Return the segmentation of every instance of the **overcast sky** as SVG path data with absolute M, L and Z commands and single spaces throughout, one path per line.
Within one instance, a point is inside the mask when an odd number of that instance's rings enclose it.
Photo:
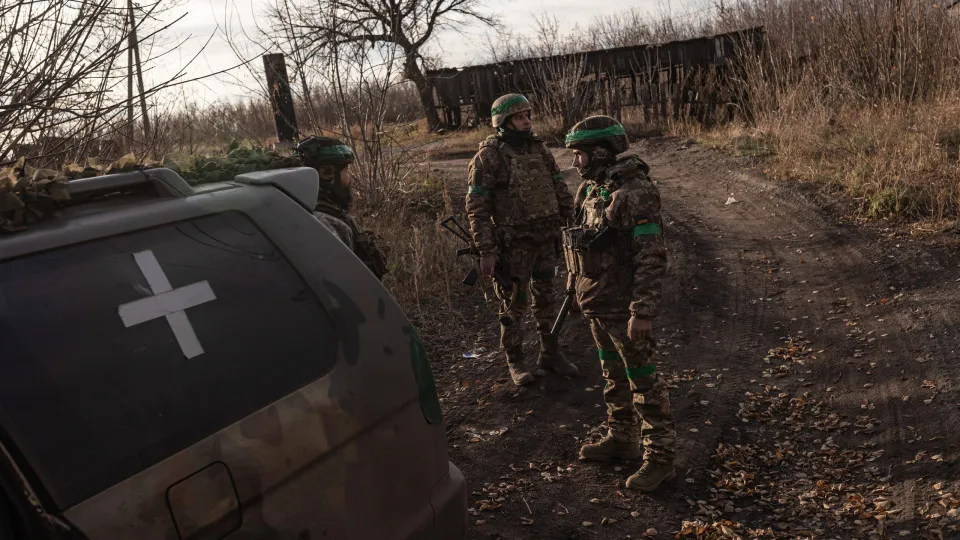
M 174 43 L 182 43 L 175 51 L 165 56 L 155 73 L 148 74 L 148 79 L 157 80 L 164 75 L 177 72 L 210 40 L 205 50 L 186 71 L 189 76 L 196 77 L 224 69 L 237 63 L 237 57 L 221 36 L 225 31 L 235 34 L 241 25 L 250 29 L 263 8 L 264 0 L 180 0 L 184 4 L 170 14 L 169 18 L 187 14 L 175 25 L 163 44 L 168 48 Z M 672 13 L 683 14 L 703 7 L 703 0 L 485 0 L 491 12 L 497 14 L 507 26 L 518 32 L 532 29 L 536 14 L 544 13 L 558 17 L 563 32 L 570 32 L 578 23 L 584 28 L 596 17 L 611 14 L 633 8 L 653 12 L 668 8 Z M 445 67 L 456 67 L 486 61 L 485 35 L 488 30 L 476 25 L 439 33 L 428 51 L 441 55 Z M 230 75 L 185 86 L 182 91 L 191 99 L 201 104 L 224 98 L 253 97 L 242 89 L 230 83 Z M 249 82 L 251 75 L 240 68 L 233 75 Z M 258 59 L 251 67 L 259 74 L 262 70 L 262 62 Z

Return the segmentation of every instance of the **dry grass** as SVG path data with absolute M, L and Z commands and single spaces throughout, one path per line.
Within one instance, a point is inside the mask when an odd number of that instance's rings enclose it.
M 459 241 L 440 227 L 437 222 L 454 213 L 454 207 L 445 181 L 432 176 L 424 166 L 407 175 L 408 180 L 401 189 L 375 208 L 359 205 L 356 210 L 361 224 L 381 237 L 388 252 L 390 273 L 385 277 L 385 285 L 411 318 L 420 326 L 453 323 L 460 318 L 455 303 L 456 289 L 464 287 L 459 282 L 469 269 L 468 261 L 456 258 L 455 251 L 460 246 Z
M 488 136 L 494 133 L 494 128 L 487 126 L 476 128 L 458 130 L 436 137 L 435 143 L 428 151 L 429 158 L 434 160 L 447 159 L 467 158 L 471 157 L 477 152 L 479 144 Z
M 865 218 L 900 218 L 912 220 L 933 220 L 956 219 L 960 209 L 960 99 L 912 104 L 886 104 L 863 108 L 849 106 L 833 111 L 813 110 L 789 117 L 772 117 L 760 120 L 756 125 L 733 124 L 706 131 L 694 125 L 673 125 L 672 134 L 696 138 L 740 156 L 764 158 L 766 170 L 776 177 L 819 182 L 844 188 L 859 204 L 859 216 Z
M 739 155 L 764 159 L 767 170 L 780 177 L 819 182 L 844 189 L 858 203 L 859 217 L 933 221 L 958 218 L 960 209 L 960 26 L 939 8 L 914 0 L 886 4 L 864 0 L 839 0 L 829 3 L 806 0 L 744 0 L 728 15 L 728 25 L 765 25 L 768 38 L 761 53 L 749 51 L 737 75 L 750 97 L 749 123 L 740 122 L 708 129 L 690 122 L 673 123 L 669 130 L 672 134 L 696 138 Z

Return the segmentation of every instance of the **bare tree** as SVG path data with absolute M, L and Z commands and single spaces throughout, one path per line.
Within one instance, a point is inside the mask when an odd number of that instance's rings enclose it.
M 439 126 L 439 117 L 433 105 L 432 87 L 425 74 L 422 51 L 441 29 L 456 29 L 461 25 L 476 21 L 491 27 L 499 26 L 495 18 L 484 14 L 480 0 L 317 0 L 310 2 L 294 0 L 285 4 L 293 9 L 275 9 L 268 13 L 273 23 L 273 35 L 277 42 L 289 42 L 292 34 L 301 45 L 305 45 L 308 52 L 302 55 L 304 63 L 312 56 L 329 56 L 347 47 L 379 44 L 397 46 L 396 60 L 404 77 L 416 86 L 422 108 L 431 130 Z
M 138 43 L 148 42 L 183 18 L 164 23 L 156 23 L 155 16 L 169 5 L 169 0 L 156 0 L 140 7 L 132 18 L 129 7 L 112 0 L 36 0 L 0 3 L 0 153 L 0 160 L 12 160 L 21 155 L 52 164 L 98 153 L 103 139 L 122 140 L 131 120 L 124 115 L 133 100 L 145 100 L 164 89 L 183 82 L 184 70 L 149 88 L 144 88 L 135 96 L 124 96 L 123 89 L 128 78 L 124 68 L 124 58 L 130 50 L 131 20 L 135 21 L 139 31 Z M 145 70 L 167 51 L 154 51 L 141 58 Z
M 535 27 L 532 33 L 523 37 L 510 33 L 498 40 L 487 36 L 486 49 L 490 61 L 497 63 L 510 61 L 525 60 L 521 77 L 522 84 L 528 89 L 534 105 L 544 116 L 545 123 L 540 132 L 548 131 L 555 136 L 561 136 L 577 121 L 596 109 L 599 103 L 597 81 L 586 81 L 586 55 L 583 51 L 589 50 L 589 42 L 584 39 L 584 33 L 575 27 L 567 34 L 562 33 L 559 18 L 541 13 L 534 17 Z

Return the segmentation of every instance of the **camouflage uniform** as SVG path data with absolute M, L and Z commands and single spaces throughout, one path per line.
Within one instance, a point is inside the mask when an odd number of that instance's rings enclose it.
M 517 385 L 532 382 L 534 376 L 526 369 L 522 347 L 523 338 L 522 317 L 531 308 L 535 317 L 541 345 L 536 371 L 546 368 L 565 375 L 575 375 L 579 370 L 560 353 L 557 338 L 549 333 L 556 312 L 555 265 L 560 255 L 560 227 L 573 218 L 573 201 L 552 154 L 537 136 L 505 128 L 510 115 L 531 109 L 524 96 L 513 94 L 499 98 L 494 104 L 492 117 L 499 133 L 489 137 L 479 145 L 479 150 L 468 166 L 468 192 L 466 196 L 466 209 L 475 243 L 481 255 L 496 255 L 503 271 L 515 283 L 510 295 L 494 282 L 494 288 L 503 306 L 501 321 L 501 342 L 512 378 Z
M 375 235 L 360 228 L 348 209 L 352 198 L 349 187 L 343 185 L 340 176 L 343 169 L 353 163 L 355 159 L 352 149 L 337 139 L 326 137 L 308 137 L 297 146 L 297 151 L 304 164 L 317 170 L 320 177 L 320 190 L 314 212 L 319 221 L 353 251 L 381 281 L 387 272 L 386 258 Z
M 662 279 L 666 270 L 666 255 L 662 232 L 659 191 L 647 175 L 650 167 L 636 155 L 614 157 L 629 147 L 621 125 L 610 117 L 589 117 L 573 128 L 567 138 L 567 146 L 586 152 L 591 158 L 581 174 L 587 177 L 578 190 L 575 203 L 580 210 L 580 224 L 564 230 L 565 255 L 568 267 L 576 277 L 576 296 L 582 312 L 589 320 L 606 381 L 604 399 L 607 405 L 609 432 L 600 443 L 585 445 L 581 450 L 582 459 L 637 458 L 640 454 L 640 437 L 644 447 L 644 467 L 627 481 L 628 487 L 650 491 L 673 475 L 675 428 L 665 381 L 659 377 L 654 359 L 656 343 L 652 335 L 635 342 L 627 334 L 629 318 L 649 321 L 656 315 L 660 301 Z

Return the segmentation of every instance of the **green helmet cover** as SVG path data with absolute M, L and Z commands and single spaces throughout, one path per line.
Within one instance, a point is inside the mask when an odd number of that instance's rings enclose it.
M 572 127 L 565 139 L 565 147 L 570 148 L 594 146 L 605 142 L 615 154 L 622 153 L 630 147 L 623 125 L 611 117 L 603 115 L 590 116 Z
M 526 111 L 532 111 L 532 107 L 527 98 L 520 94 L 507 94 L 498 98 L 493 104 L 491 108 L 491 112 L 492 126 L 496 128 L 502 127 L 511 115 Z
M 351 147 L 336 138 L 321 136 L 311 136 L 299 143 L 296 150 L 306 165 L 314 167 L 324 165 L 349 165 L 355 162 L 355 155 Z

